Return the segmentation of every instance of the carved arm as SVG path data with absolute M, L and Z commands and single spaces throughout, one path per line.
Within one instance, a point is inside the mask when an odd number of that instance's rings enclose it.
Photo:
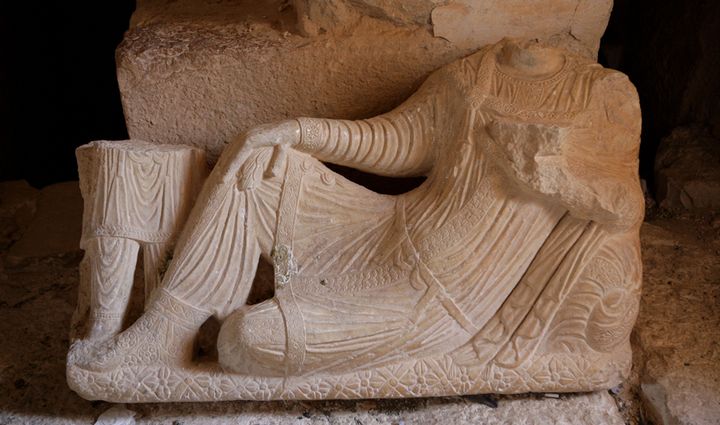
M 414 176 L 423 175 L 431 169 L 434 157 L 434 142 L 437 129 L 436 116 L 441 97 L 439 93 L 441 89 L 438 79 L 431 76 L 415 94 L 395 109 L 387 113 L 365 120 L 342 120 L 315 118 L 297 118 L 301 131 L 300 142 L 293 147 L 311 154 L 321 160 L 351 167 L 376 174 L 390 176 Z

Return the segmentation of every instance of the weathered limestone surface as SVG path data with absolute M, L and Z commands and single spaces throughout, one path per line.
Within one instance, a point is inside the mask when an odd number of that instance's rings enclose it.
M 139 253 L 144 263 L 144 294 L 148 300 L 159 283 L 179 233 L 207 176 L 207 166 L 204 152 L 187 146 L 159 145 L 133 140 L 127 141 L 97 141 L 77 148 L 77 156 L 81 189 L 84 201 L 82 238 L 79 245 L 86 253 L 76 317 L 72 326 L 74 333 L 85 333 L 89 336 L 120 331 L 125 318 Z M 83 321 L 88 331 L 77 329 Z
M 378 34 L 364 38 L 344 38 L 308 39 L 295 35 L 284 35 L 266 26 L 240 27 L 191 24 L 135 27 L 129 31 L 118 51 L 118 75 L 128 130 L 131 137 L 158 143 L 179 143 L 205 148 L 215 159 L 227 143 L 252 126 L 295 116 L 324 116 L 342 118 L 355 118 L 372 115 L 389 109 L 416 88 L 423 76 L 441 64 L 457 56 L 442 40 L 435 39 L 422 30 L 411 32 L 392 30 L 394 34 Z M 393 43 L 387 43 L 387 37 L 392 37 Z
M 83 397 L 118 402 L 396 398 L 494 393 L 595 391 L 616 386 L 630 371 L 629 337 L 638 309 L 641 272 L 638 229 L 645 208 L 636 168 L 640 129 L 640 111 L 636 92 L 626 77 L 582 56 L 532 40 L 504 40 L 434 72 L 414 95 L 391 112 L 361 121 L 303 117 L 255 127 L 226 149 L 194 202 L 193 180 L 181 177 L 192 170 L 179 156 L 190 147 L 139 142 L 99 142 L 77 150 L 86 205 L 83 241 L 87 266 L 80 275 L 89 281 L 89 332 L 78 334 L 68 353 L 68 384 Z M 138 243 L 157 243 L 157 229 L 179 229 L 182 207 L 194 204 L 158 288 L 146 298 L 145 313 L 124 331 L 121 312 L 127 307 Z M 345 180 L 321 161 L 387 176 L 426 176 L 425 182 L 411 192 L 393 196 L 379 194 Z M 260 257 L 272 260 L 275 295 L 255 305 L 246 304 Z M 202 360 L 193 346 L 201 327 L 211 316 L 220 321 L 216 359 Z
M 655 162 L 655 176 L 656 196 L 661 207 L 668 208 L 716 210 L 720 210 L 720 140 L 712 136 L 707 129 L 700 127 L 681 127 L 676 129 L 660 143 Z
M 389 110 L 410 94 L 431 71 L 507 35 L 539 37 L 591 57 L 596 54 L 599 38 L 606 26 L 610 5 L 609 1 L 565 0 L 533 1 L 533 7 L 504 2 L 438 4 L 436 34 L 448 38 L 434 37 L 429 26 L 407 23 L 423 21 L 436 1 L 385 2 L 377 1 L 356 1 L 310 2 L 312 17 L 305 19 L 301 1 L 296 2 L 297 11 L 280 1 L 259 2 L 183 0 L 179 1 L 147 0 L 139 2 L 132 20 L 133 25 L 117 51 L 118 77 L 130 137 L 157 143 L 180 143 L 206 148 L 215 159 L 224 146 L 240 133 L 255 125 L 296 116 L 315 116 L 352 119 L 370 116 Z M 338 19 L 339 31 L 322 20 L 334 10 L 348 7 L 363 16 L 357 20 Z M 309 22 L 332 29 L 318 36 L 304 37 L 297 32 Z M 520 10 L 528 14 L 520 23 L 510 18 Z M 296 23 L 295 12 L 301 15 L 300 24 Z
M 365 17 L 369 17 L 394 23 L 398 25 L 415 25 L 431 29 L 435 36 L 441 37 L 459 46 L 475 48 L 498 41 L 502 37 L 535 38 L 548 39 L 561 35 L 570 36 L 577 41 L 576 46 L 592 57 L 597 51 L 599 42 L 612 8 L 612 0 L 455 0 L 405 0 L 401 1 L 383 0 L 334 0 L 330 1 L 296 0 L 295 5 L 300 29 L 304 34 L 315 35 L 322 32 L 339 33 L 347 32 Z
M 405 0 L 401 1 L 385 0 L 334 0 L 321 2 L 312 0 L 294 0 L 294 5 L 299 23 L 300 30 L 307 35 L 316 35 L 321 32 L 343 32 L 351 28 L 365 16 L 387 21 L 402 25 L 415 25 L 429 27 L 431 23 L 431 12 L 437 7 L 447 4 L 449 0 Z
M 442 37 L 457 45 L 474 47 L 496 42 L 499 34 L 509 37 L 527 38 L 531 37 L 550 40 L 570 36 L 578 41 L 575 48 L 590 56 L 596 54 L 612 8 L 612 0 L 557 0 L 553 1 L 539 0 L 497 0 L 493 1 L 481 0 L 462 0 L 449 2 L 432 10 L 433 33 L 437 36 Z

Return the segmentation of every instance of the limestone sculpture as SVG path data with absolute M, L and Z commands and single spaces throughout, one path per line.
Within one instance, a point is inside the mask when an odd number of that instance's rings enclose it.
M 504 40 L 434 72 L 413 96 L 388 114 L 360 121 L 303 118 L 257 127 L 229 145 L 205 183 L 180 236 L 168 269 L 141 317 L 119 334 L 115 325 L 76 340 L 70 348 L 67 372 L 69 385 L 83 397 L 120 402 L 190 401 L 238 399 L 339 399 L 549 391 L 587 391 L 614 386 L 629 372 L 630 360 L 629 335 L 637 313 L 641 278 L 638 232 L 643 213 L 643 198 L 637 174 L 640 114 L 636 91 L 625 76 L 571 53 L 530 41 Z M 388 176 L 428 176 L 420 187 L 399 196 L 379 195 L 332 172 L 320 160 Z M 217 344 L 219 362 L 197 362 L 192 349 L 199 327 L 212 315 L 222 322 Z M 271 299 L 254 305 L 245 305 L 260 256 L 273 262 L 276 292 Z M 107 265 L 92 258 L 103 253 L 88 249 L 93 268 Z M 115 206 L 132 210 L 134 204 Z
M 126 315 L 138 254 L 142 247 L 142 253 L 146 301 L 158 285 L 161 270 L 170 254 L 174 242 L 207 175 L 204 151 L 184 146 L 160 146 L 140 141 L 98 141 L 78 148 L 76 153 L 84 202 L 83 233 L 80 247 L 86 252 L 82 266 L 79 303 L 73 321 L 73 335 L 82 334 L 91 341 L 119 333 Z

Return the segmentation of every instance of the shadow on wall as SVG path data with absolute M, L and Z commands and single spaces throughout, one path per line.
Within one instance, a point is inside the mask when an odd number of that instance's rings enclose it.
M 23 179 L 38 187 L 60 181 L 77 179 L 74 149 L 92 139 L 122 139 L 127 137 L 115 73 L 114 51 L 128 25 L 135 3 L 131 0 L 112 1 L 12 2 L 12 9 L 5 5 L 0 12 L 0 166 L 0 181 Z
M 720 80 L 718 72 L 720 68 L 720 2 L 703 0 L 665 1 L 645 0 L 616 0 L 609 25 L 601 44 L 600 61 L 606 66 L 621 70 L 629 76 L 638 89 L 643 113 L 643 130 L 641 150 L 641 175 L 652 182 L 654 160 L 660 140 L 670 134 L 675 127 L 696 124 L 709 127 L 716 137 L 720 137 Z

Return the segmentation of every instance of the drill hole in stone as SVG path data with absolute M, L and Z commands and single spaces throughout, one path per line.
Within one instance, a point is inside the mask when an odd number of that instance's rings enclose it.
M 247 304 L 252 305 L 271 299 L 274 295 L 274 270 L 272 264 L 267 260 L 261 257 L 259 261 L 255 277 L 249 294 L 247 300 Z
M 221 325 L 218 319 L 211 315 L 201 326 L 198 332 L 196 343 L 196 348 L 193 360 L 199 362 L 218 362 L 217 340 Z

